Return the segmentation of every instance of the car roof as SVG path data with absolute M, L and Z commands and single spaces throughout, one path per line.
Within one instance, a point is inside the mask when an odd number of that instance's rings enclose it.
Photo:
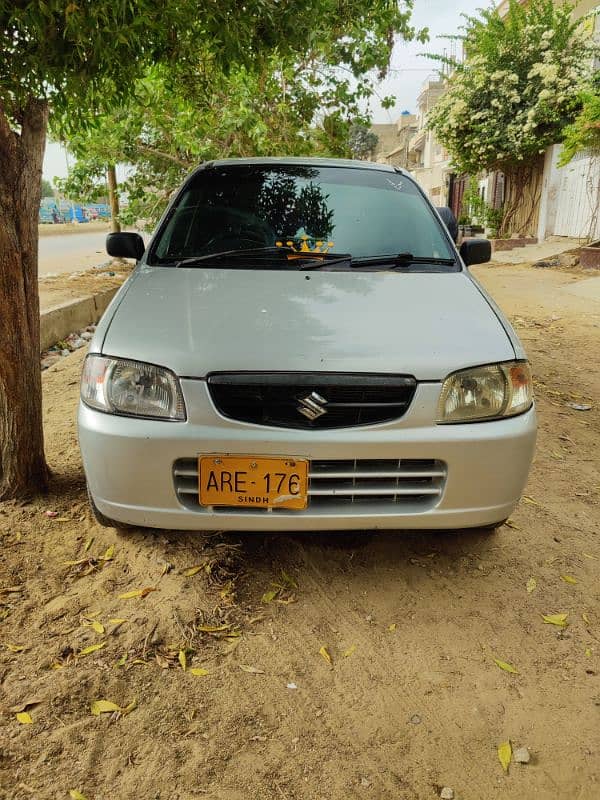
M 279 165 L 297 165 L 323 167 L 340 167 L 373 170 L 397 173 L 408 174 L 404 169 L 386 164 L 359 160 L 336 158 L 308 157 L 262 157 L 219 159 L 206 162 L 199 167 L 199 169 L 227 166 L 262 165 L 266 166 Z

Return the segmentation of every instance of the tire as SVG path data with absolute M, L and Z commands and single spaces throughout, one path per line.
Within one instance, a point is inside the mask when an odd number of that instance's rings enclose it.
M 103 527 L 112 528 L 119 530 L 129 530 L 135 527 L 129 524 L 115 521 L 107 517 L 98 509 L 88 486 L 87 487 L 87 491 L 88 501 L 94 517 L 97 523 Z

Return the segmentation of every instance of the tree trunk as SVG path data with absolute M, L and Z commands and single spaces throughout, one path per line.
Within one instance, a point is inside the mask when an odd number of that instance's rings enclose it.
M 499 236 L 535 236 L 539 214 L 539 207 L 543 177 L 543 168 L 544 162 L 543 157 L 533 158 L 528 162 L 504 169 L 505 187 L 504 215 L 499 230 Z
M 119 220 L 119 204 L 116 173 L 116 167 L 113 165 L 109 165 L 107 169 L 107 181 L 110 207 L 111 209 L 111 228 L 112 232 L 120 232 L 121 228 Z
M 38 284 L 38 218 L 41 193 L 42 166 L 45 147 L 48 113 L 46 101 L 30 100 L 20 114 L 20 134 L 11 129 L 3 108 L 0 103 L 0 501 L 23 497 L 46 488 L 48 476 L 43 444 L 40 352 L 40 318 Z

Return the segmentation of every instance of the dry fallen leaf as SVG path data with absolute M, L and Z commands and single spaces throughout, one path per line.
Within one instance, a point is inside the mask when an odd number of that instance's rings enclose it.
M 352 655 L 355 651 L 356 649 L 356 645 L 352 644 L 347 650 L 343 652 L 343 657 L 348 657 Z
M 585 650 L 585 656 L 587 657 L 591 657 L 592 653 L 592 651 L 588 646 Z
M 572 576 L 568 575 L 562 575 L 560 579 L 567 583 L 572 584 L 574 584 L 573 585 L 578 583 L 578 580 Z
M 221 632 L 226 631 L 231 628 L 231 624 L 223 624 L 218 626 L 210 625 L 200 625 L 196 626 L 196 630 L 200 632 L 213 633 Z
M 281 574 L 281 581 L 285 587 L 291 588 L 298 589 L 298 584 L 296 580 L 282 569 Z
M 509 518 L 504 524 L 509 527 L 516 530 L 521 530 L 520 526 L 515 523 L 511 520 Z
M 128 705 L 123 708 L 120 709 L 123 716 L 127 715 L 137 707 L 137 702 L 135 698 L 128 704 Z
M 582 613 L 582 617 L 583 621 L 587 624 L 591 624 L 588 616 L 586 612 Z
M 560 613 L 562 614 L 546 615 L 542 615 L 543 622 L 547 624 L 550 624 L 564 628 L 568 626 L 567 617 L 568 619 L 568 613 Z
M 191 668 L 189 671 L 190 674 L 201 677 L 209 674 L 209 671 L 203 668 Z
M 84 548 L 84 552 L 88 552 L 94 540 L 94 537 L 92 537 L 86 541 Z
M 538 506 L 540 506 L 540 503 L 533 498 L 529 496 L 523 495 L 522 499 L 526 502 L 526 503 L 531 504 Z
M 77 790 L 73 789 L 69 791 L 69 794 L 72 800 L 87 800 L 87 799 L 82 793 Z
M 187 665 L 187 660 L 185 650 L 180 649 L 178 655 L 178 660 L 184 672 L 186 671 Z
M 105 630 L 104 626 L 98 621 L 94 619 L 87 618 L 83 623 L 85 627 L 90 627 L 96 632 L 100 634 L 104 634 Z
M 92 715 L 98 716 L 104 713 L 120 712 L 122 708 L 115 703 L 111 701 L 105 700 L 96 700 L 91 703 L 90 709 Z
M 247 673 L 264 675 L 265 674 L 264 670 L 256 667 L 243 664 L 239 664 L 239 669 Z
M 392 632 L 396 630 L 397 626 L 397 624 L 395 623 L 393 623 L 388 626 L 388 631 L 390 631 Z
M 115 548 L 114 544 L 110 546 L 109 546 L 103 555 L 99 557 L 99 560 L 105 561 L 109 561 L 113 559 Z
M 6 648 L 10 651 L 14 653 L 18 653 L 24 651 L 25 647 L 23 646 L 7 643 Z
M 191 577 L 195 575 L 203 569 L 204 565 L 204 562 L 203 564 L 197 565 L 184 570 L 183 575 L 186 577 Z
M 156 591 L 156 587 L 146 587 L 142 589 L 134 590 L 119 595 L 119 599 L 126 599 L 143 598 L 147 596 L 150 592 Z
M 82 649 L 77 655 L 80 656 L 85 656 L 94 652 L 98 651 L 106 646 L 106 641 L 100 643 L 92 645 Z
M 504 771 L 508 772 L 509 765 L 511 761 L 512 753 L 512 749 L 510 740 L 499 745 L 498 750 L 498 757 Z
M 268 591 L 263 594 L 261 601 L 262 603 L 267 604 L 273 601 L 278 595 L 280 591 L 279 589 L 274 589 Z
M 537 586 L 537 582 L 536 578 L 532 576 L 528 580 L 526 584 L 526 587 L 527 593 L 531 593 L 535 590 Z
M 29 713 L 25 712 L 20 712 L 16 714 L 17 721 L 21 724 L 33 724 L 33 720 Z
M 501 669 L 509 673 L 515 674 L 519 674 L 517 669 L 509 663 L 495 658 L 494 659 L 495 664 Z
M 319 653 L 324 660 L 331 666 L 333 666 L 333 661 L 329 651 L 327 647 L 326 646 L 322 646 L 319 651 Z

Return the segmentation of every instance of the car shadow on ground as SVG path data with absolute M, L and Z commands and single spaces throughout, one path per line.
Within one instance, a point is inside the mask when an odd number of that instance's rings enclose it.
M 477 565 L 489 559 L 491 553 L 502 548 L 508 528 L 502 527 L 497 530 L 469 529 L 452 531 L 378 530 L 326 531 L 317 530 L 299 533 L 246 533 L 219 531 L 203 532 L 144 528 L 114 529 L 123 549 L 135 551 L 155 561 L 167 563 L 196 564 L 208 559 L 218 569 L 218 563 L 226 564 L 226 573 L 235 574 L 243 595 L 250 600 L 283 573 L 295 576 L 299 582 L 309 574 L 320 581 L 335 580 L 345 574 L 349 579 L 353 572 L 372 574 L 387 570 L 394 570 L 398 578 L 410 576 L 412 582 L 425 575 L 431 577 L 440 571 L 450 577 L 457 568 L 477 569 Z M 65 500 L 81 513 L 93 529 L 100 530 L 87 503 L 84 475 L 79 468 L 52 474 L 50 493 L 45 498 L 50 507 L 65 505 Z

